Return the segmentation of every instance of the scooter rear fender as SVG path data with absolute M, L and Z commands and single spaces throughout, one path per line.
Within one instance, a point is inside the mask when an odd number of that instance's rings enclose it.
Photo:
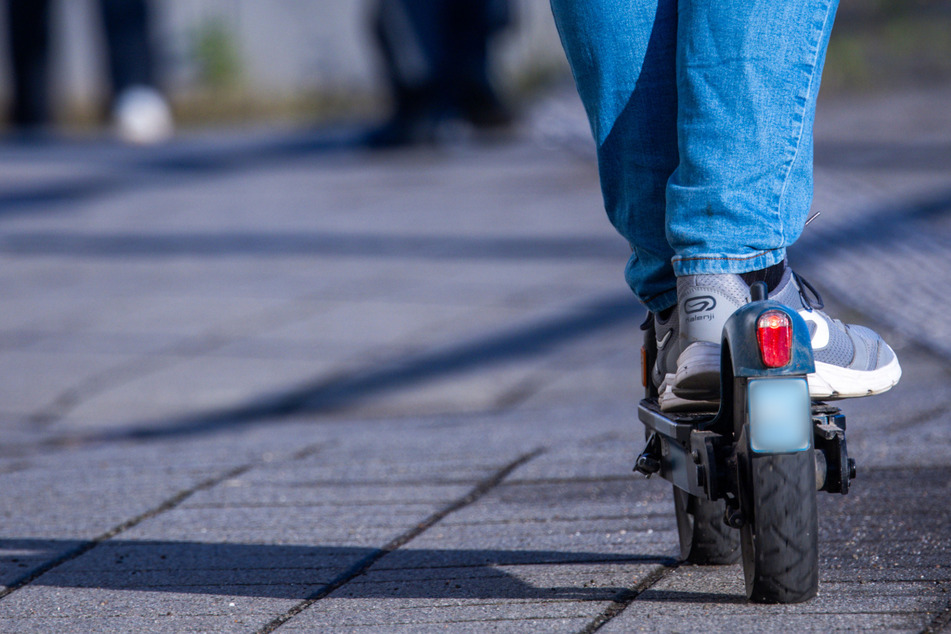
M 723 329 L 723 350 L 730 353 L 721 355 L 725 363 L 730 362 L 729 366 L 721 369 L 721 379 L 729 375 L 742 378 L 806 375 L 815 372 L 815 366 L 808 328 L 805 322 L 797 312 L 782 304 L 769 300 L 750 302 L 735 311 L 728 320 Z M 769 368 L 763 363 L 756 336 L 757 323 L 761 315 L 772 310 L 782 311 L 789 316 L 792 326 L 792 348 L 789 364 L 780 368 Z

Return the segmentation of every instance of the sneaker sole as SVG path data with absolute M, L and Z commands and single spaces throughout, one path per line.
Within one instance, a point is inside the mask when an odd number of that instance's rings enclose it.
M 687 346 L 677 359 L 677 369 L 672 382 L 668 381 L 674 395 L 682 399 L 697 401 L 710 400 L 718 400 L 720 396 L 720 345 L 709 342 L 694 342 Z
M 810 398 L 818 400 L 835 400 L 875 395 L 887 392 L 899 382 L 902 372 L 896 356 L 889 364 L 873 371 L 859 371 L 820 362 L 815 362 L 816 372 L 807 376 Z M 677 374 L 667 376 L 669 399 L 676 397 L 677 401 L 705 401 L 718 400 L 720 395 L 720 346 L 707 342 L 695 342 L 686 348 L 679 358 Z M 685 407 L 678 402 L 677 409 Z
M 816 362 L 816 372 L 808 376 L 810 396 L 815 399 L 833 400 L 849 398 L 856 398 L 884 393 L 892 388 L 899 382 L 902 372 L 896 356 L 889 364 L 873 371 L 859 371 L 820 362 Z
M 674 394 L 671 385 L 675 378 L 675 374 L 668 374 L 659 389 L 660 394 L 658 400 L 661 411 L 668 413 L 685 413 L 716 412 L 719 408 L 719 400 L 692 400 L 679 397 Z

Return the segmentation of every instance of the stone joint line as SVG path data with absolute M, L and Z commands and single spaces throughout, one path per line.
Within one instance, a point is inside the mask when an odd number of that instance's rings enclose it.
M 639 596 L 668 576 L 679 567 L 680 561 L 669 565 L 663 564 L 648 575 L 644 580 L 632 587 L 619 593 L 607 608 L 578 633 L 580 634 L 592 634 L 625 611 L 630 604 Z
M 18 579 L 0 591 L 0 600 L 30 584 L 52 570 L 87 553 L 102 543 L 117 536 L 147 520 L 158 516 L 177 507 L 194 494 L 212 488 L 225 481 L 242 475 L 260 464 L 256 461 L 233 468 L 177 493 L 157 506 L 114 527 L 94 538 L 85 542 L 49 561 Z M 316 447 L 299 451 L 297 455 L 309 455 L 316 451 Z
M 517 468 L 545 453 L 546 448 L 538 448 L 533 451 L 523 454 L 497 471 L 492 475 L 478 483 L 469 493 L 449 504 L 409 530 L 398 536 L 382 547 L 367 555 L 308 597 L 255 632 L 255 634 L 270 634 L 295 617 L 319 601 L 366 572 L 378 561 L 388 554 L 397 550 L 432 527 L 447 516 L 472 504 L 499 485 Z

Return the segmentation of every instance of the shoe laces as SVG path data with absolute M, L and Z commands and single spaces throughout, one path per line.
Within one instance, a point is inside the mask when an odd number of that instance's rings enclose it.
M 807 280 L 797 273 L 793 271 L 791 273 L 796 283 L 802 304 L 809 310 L 820 310 L 824 307 L 824 303 L 819 293 Z

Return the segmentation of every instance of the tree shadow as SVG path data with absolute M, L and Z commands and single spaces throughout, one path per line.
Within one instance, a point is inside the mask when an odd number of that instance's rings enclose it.
M 566 342 L 625 324 L 636 323 L 642 312 L 628 293 L 607 294 L 560 314 L 526 325 L 461 341 L 452 346 L 409 356 L 399 356 L 390 360 L 376 360 L 370 366 L 337 376 L 318 378 L 270 395 L 262 395 L 218 411 L 202 412 L 164 420 L 131 422 L 119 430 L 97 434 L 70 442 L 112 442 L 132 440 L 139 441 L 210 434 L 224 429 L 232 430 L 299 415 L 313 415 L 337 412 L 372 395 L 384 394 L 479 368 L 489 369 L 522 359 L 541 356 Z
M 857 139 L 836 141 L 817 139 L 815 146 L 815 166 L 832 169 L 905 170 L 921 170 L 930 171 L 951 169 L 951 146 L 946 142 L 926 142 L 910 141 L 902 143 L 896 142 L 881 142 Z
M 577 259 L 616 261 L 627 251 L 621 241 L 606 237 L 520 237 L 516 236 L 404 235 L 370 232 L 298 231 L 294 232 L 272 231 L 238 232 L 234 231 L 149 233 L 145 232 L 113 232 L 97 234 L 73 231 L 8 232 L 0 242 L 0 253 L 16 256 L 74 258 L 129 261 L 133 259 L 158 260 L 183 257 L 211 259 L 241 257 L 268 259 L 304 257 L 378 259 L 409 259 L 443 261 L 521 261 Z
M 72 174 L 12 188 L 0 188 L 0 218 L 36 212 L 48 213 L 82 209 L 79 203 L 172 180 L 179 185 L 183 178 L 205 178 L 259 169 L 312 157 L 358 151 L 362 148 L 366 130 L 361 128 L 320 127 L 259 135 L 235 134 L 224 137 L 192 137 L 153 147 L 131 147 L 108 141 L 78 141 L 53 137 L 40 142 L 0 144 L 0 159 L 16 158 L 17 162 L 40 163 L 65 161 L 99 166 L 94 176 L 79 170 Z
M 538 578 L 565 580 L 565 568 L 595 565 L 606 568 L 637 565 L 676 566 L 676 560 L 660 556 L 535 550 L 399 549 L 382 555 L 379 549 L 358 547 L 110 540 L 94 545 L 79 540 L 0 539 L 0 581 L 9 586 L 35 586 L 243 596 L 261 598 L 308 599 L 346 579 L 337 595 L 349 598 L 430 599 L 499 599 L 609 601 L 628 589 L 619 586 L 584 587 L 591 575 L 585 571 L 578 574 L 579 586 L 535 586 L 518 577 L 518 569 Z M 376 561 L 366 574 L 352 573 L 368 561 Z

